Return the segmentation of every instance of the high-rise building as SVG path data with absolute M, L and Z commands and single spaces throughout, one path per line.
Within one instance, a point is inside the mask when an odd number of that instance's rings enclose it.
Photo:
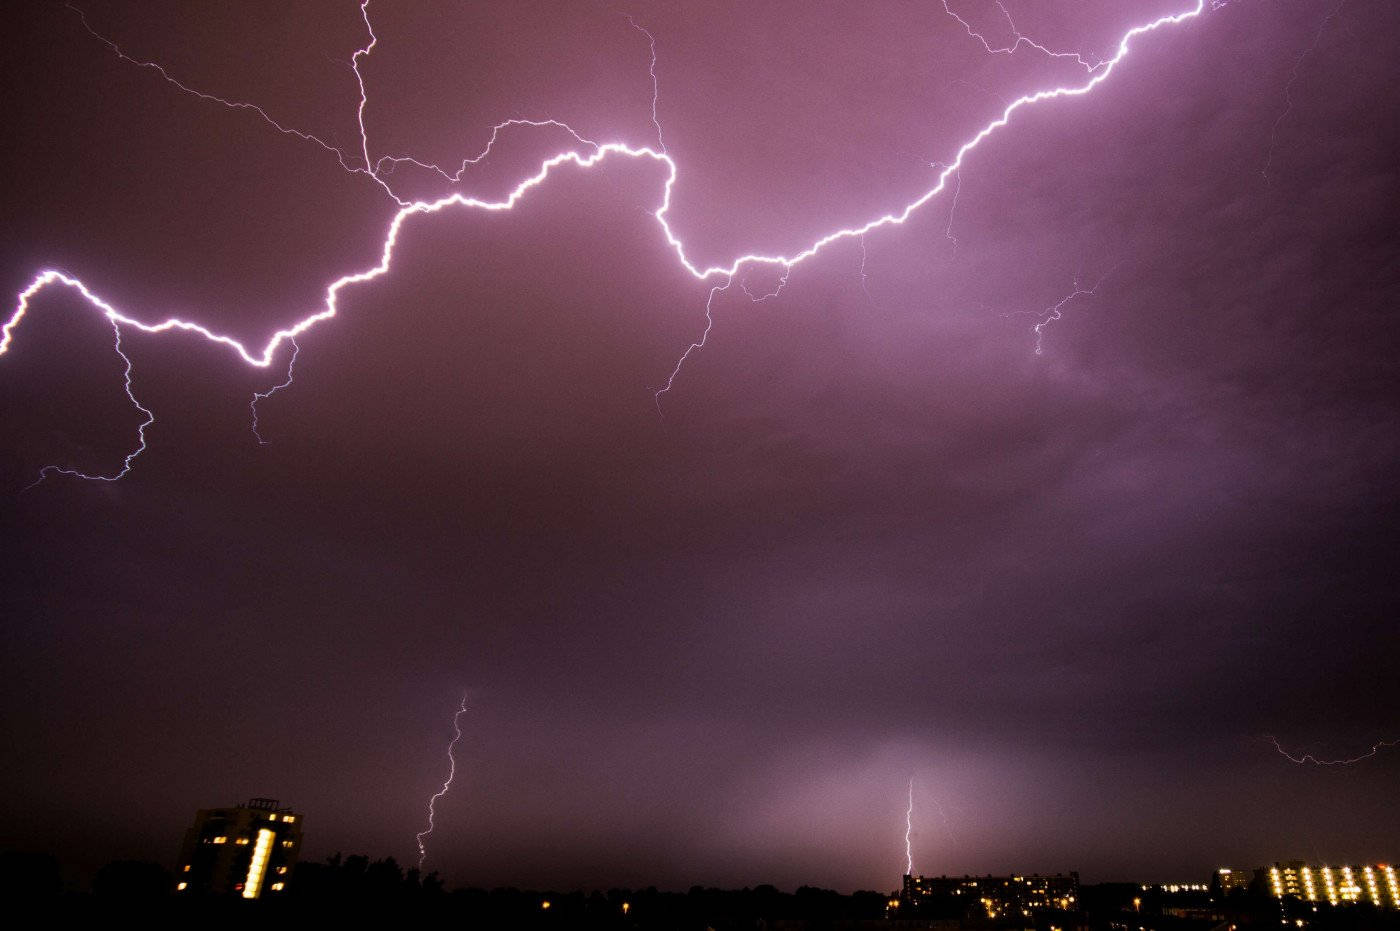
M 1039 910 L 1076 910 L 1079 906 L 1079 879 L 1076 871 L 1068 874 L 1042 875 L 941 877 L 905 876 L 900 901 L 901 914 L 932 910 L 947 911 L 970 917 L 1029 917 Z
M 1289 897 L 1312 902 L 1327 902 L 1334 906 L 1367 902 L 1378 908 L 1400 909 L 1400 884 L 1395 867 L 1386 864 L 1341 866 L 1314 865 L 1301 860 L 1277 862 L 1264 870 L 1270 892 L 1277 898 Z
M 285 891 L 302 842 L 302 816 L 288 808 L 280 808 L 276 799 L 256 798 L 235 807 L 198 810 L 193 827 L 186 831 L 177 866 L 176 888 L 179 895 L 231 895 L 249 899 L 258 899 L 265 893 L 276 894 Z
M 1211 891 L 1218 895 L 1227 896 L 1237 892 L 1246 892 L 1250 890 L 1259 871 L 1255 869 L 1222 868 L 1216 870 L 1212 877 Z

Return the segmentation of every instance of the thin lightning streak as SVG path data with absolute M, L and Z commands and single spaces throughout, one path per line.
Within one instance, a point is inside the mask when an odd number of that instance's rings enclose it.
M 706 304 L 705 312 L 706 324 L 700 338 L 689 345 L 677 361 L 664 385 L 654 393 L 654 398 L 658 411 L 661 412 L 660 400 L 662 395 L 670 391 L 674 382 L 686 360 L 692 353 L 703 349 L 713 327 L 712 305 L 716 294 L 727 289 L 734 282 L 732 276 L 722 285 L 718 285 L 711 288 Z
M 961 169 L 954 173 L 955 182 L 944 232 L 945 238 L 952 243 L 953 250 L 955 253 L 959 245 L 959 241 L 952 232 L 961 186 Z M 930 167 L 939 167 L 935 164 Z
M 979 41 L 988 53 L 1012 55 L 1022 44 L 1035 49 L 1052 58 L 1073 59 L 1090 74 L 1106 63 L 1100 60 L 1087 61 L 1081 54 L 1074 52 L 1057 52 L 1024 36 L 1018 29 L 1009 11 L 1001 0 L 996 0 L 995 5 L 1006 21 L 1014 37 L 1013 45 L 1001 47 L 993 47 L 988 40 L 965 20 L 951 9 L 948 0 L 943 0 L 943 6 L 946 12 L 963 26 L 969 36 Z
M 146 450 L 145 430 L 156 420 L 153 413 L 142 405 L 135 396 L 132 386 L 133 364 L 122 348 L 122 339 L 120 327 L 117 321 L 109 318 L 114 334 L 114 350 L 124 365 L 124 392 L 133 406 L 145 416 L 145 420 L 138 426 L 138 446 L 124 458 L 122 466 L 115 474 L 109 476 L 88 474 L 78 470 L 62 468 L 56 465 L 49 465 L 42 468 L 37 479 L 20 491 L 26 491 L 38 485 L 51 473 L 67 475 L 86 480 L 95 481 L 115 482 L 131 470 L 133 460 Z
M 360 69 L 360 60 L 370 55 L 377 44 L 378 40 L 368 13 L 369 0 L 361 0 L 360 10 L 370 41 L 351 55 L 351 69 L 355 76 L 360 93 L 359 102 L 357 109 L 357 121 L 361 143 L 361 152 L 365 172 L 402 208 L 409 207 L 409 203 L 400 198 L 380 175 L 376 164 L 372 161 L 369 150 L 368 135 L 364 119 L 364 113 L 369 99 L 364 79 Z
M 295 364 L 300 348 L 295 339 L 289 340 L 293 349 L 287 368 L 287 377 L 282 383 L 278 384 L 263 392 L 255 392 L 249 404 L 251 415 L 251 429 L 259 445 L 269 445 L 259 431 L 259 418 L 257 406 L 259 401 L 265 400 L 284 388 L 288 388 L 292 383 Z
M 858 241 L 860 248 L 860 261 L 859 274 L 861 287 L 866 297 L 869 304 L 874 308 L 874 302 L 867 285 L 868 277 L 866 269 L 868 256 L 865 237 L 861 236 Z
M 1309 753 L 1294 755 L 1285 750 L 1275 736 L 1270 736 L 1269 739 L 1278 753 L 1294 763 L 1301 765 L 1312 765 L 1328 767 L 1351 765 L 1377 756 L 1381 750 L 1400 746 L 1400 739 L 1378 741 L 1366 752 L 1354 757 L 1341 759 L 1323 760 Z
M 363 161 L 368 170 L 373 163 L 369 154 L 368 136 L 364 121 L 364 111 L 367 105 L 367 90 L 359 67 L 360 57 L 368 57 L 378 43 L 378 38 L 374 31 L 368 12 L 369 0 L 362 0 L 360 7 L 361 15 L 366 27 L 370 40 L 368 44 L 354 52 L 351 58 L 351 66 L 360 90 L 360 98 L 357 110 L 357 120 L 361 140 Z
M 206 101 L 216 103 L 231 109 L 252 112 L 280 133 L 313 143 L 336 156 L 342 168 L 352 173 L 369 174 L 365 167 L 355 165 L 348 161 L 344 151 L 315 135 L 286 126 L 271 116 L 261 107 L 252 103 L 232 100 L 196 89 L 175 78 L 161 65 L 155 62 L 137 59 L 128 55 L 113 41 L 90 26 L 83 11 L 67 3 L 67 8 L 75 13 L 88 33 L 111 50 L 120 59 L 141 68 L 153 70 L 159 74 L 163 80 L 184 92 Z
M 1044 331 L 1051 323 L 1063 318 L 1063 309 L 1072 301 L 1080 297 L 1094 295 L 1102 283 L 1118 267 L 1116 266 L 1098 279 L 1090 289 L 1081 289 L 1078 277 L 1074 280 L 1072 292 L 1052 306 L 1042 311 L 1037 315 L 1044 317 L 1033 328 L 1036 335 L 1036 344 L 1035 355 L 1041 355 L 1043 348 L 1042 344 Z
M 597 144 L 579 134 L 565 123 L 555 120 L 508 119 L 494 125 L 486 146 L 477 156 L 464 158 L 457 170 L 451 173 L 437 165 L 408 156 L 381 156 L 370 163 L 367 132 L 364 122 L 364 110 L 367 105 L 367 90 L 359 68 L 359 59 L 368 55 L 377 43 L 368 15 L 368 0 L 364 0 L 360 8 L 372 41 L 352 55 L 351 70 L 360 89 L 360 101 L 357 111 L 363 165 L 353 163 L 343 150 L 312 134 L 286 126 L 272 117 L 261 107 L 250 102 L 236 101 L 202 91 L 175 78 L 159 63 L 137 59 L 126 54 L 110 39 L 92 28 L 81 10 L 71 5 L 67 7 L 77 14 L 87 32 L 110 49 L 119 59 L 142 68 L 154 70 L 168 83 L 191 96 L 232 109 L 252 112 L 281 133 L 310 142 L 335 155 L 342 168 L 352 174 L 371 176 L 402 207 L 411 204 L 398 196 L 381 177 L 388 163 L 390 172 L 397 164 L 406 163 L 434 172 L 450 183 L 459 183 L 468 168 L 477 164 L 490 154 L 503 130 L 520 126 L 561 128 L 582 144 L 596 148 Z
M 427 809 L 428 822 L 425 830 L 415 835 L 419 852 L 418 867 L 421 872 L 426 856 L 425 838 L 432 834 L 435 828 L 435 803 L 448 792 L 455 776 L 455 757 L 453 751 L 462 736 L 459 717 L 467 711 L 467 696 L 464 692 L 458 709 L 453 717 L 453 727 L 454 735 L 448 744 L 446 752 L 449 762 L 449 773 L 441 789 L 429 798 Z
M 1339 0 L 1322 19 L 1310 44 L 1299 54 L 1294 63 L 1284 89 L 1286 105 L 1272 125 L 1265 163 L 1260 171 L 1267 184 L 1269 180 L 1269 171 L 1274 157 L 1279 127 L 1293 109 L 1292 89 L 1298 78 L 1301 67 L 1308 56 L 1316 49 L 1328 24 L 1340 11 L 1346 0 Z
M 908 799 L 908 805 L 906 813 L 906 831 L 905 836 L 906 858 L 906 865 L 905 876 L 913 876 L 912 861 L 912 845 L 911 841 L 912 829 L 913 797 L 913 791 L 914 781 L 912 777 L 909 782 Z
M 650 57 L 649 72 L 652 84 L 651 119 L 656 131 L 658 145 L 663 155 L 667 152 L 658 115 L 659 85 L 656 73 L 657 56 L 656 43 L 655 39 L 651 32 L 639 24 L 632 15 L 628 14 L 627 18 L 632 27 L 645 35 L 649 43 L 650 51 Z
M 558 120 L 509 119 L 494 125 L 487 143 L 483 149 L 475 156 L 464 158 L 455 172 L 450 173 L 436 164 L 424 162 L 410 156 L 381 156 L 375 163 L 375 172 L 381 172 L 385 163 L 390 163 L 390 171 L 399 164 L 407 163 L 434 172 L 450 183 L 460 183 L 463 175 L 468 168 L 479 163 L 489 155 L 500 137 L 503 130 L 515 127 L 525 127 L 542 128 L 549 127 L 562 129 L 580 143 L 596 150 L 600 146 L 592 140 L 585 138 L 568 125 Z
M 776 286 L 773 291 L 758 295 L 749 290 L 745 281 L 740 282 L 741 289 L 750 299 L 752 303 L 762 303 L 770 299 L 778 297 L 787 283 L 791 273 L 791 266 L 784 266 L 784 270 L 780 275 Z
M 1111 75 L 1137 37 L 1194 19 L 1204 12 L 1207 0 L 1198 0 L 1189 8 L 1129 29 L 1120 39 L 1114 56 L 1089 69 L 1090 76 L 1083 84 L 1053 87 L 1019 96 L 959 147 L 931 188 L 896 212 L 886 213 L 859 226 L 837 229 L 821 236 L 804 249 L 789 256 L 748 253 L 734 259 L 727 265 L 699 266 L 688 257 L 683 241 L 675 234 L 668 218 L 679 167 L 669 154 L 650 147 L 614 142 L 594 146 L 591 155 L 566 150 L 544 160 L 534 174 L 523 179 L 504 199 L 493 201 L 456 193 L 431 201 L 403 202 L 388 225 L 377 264 L 342 276 L 328 284 L 321 308 L 287 327 L 275 331 L 261 349 L 251 349 L 232 337 L 212 331 L 202 325 L 174 317 L 151 324 L 117 311 L 114 306 L 90 291 L 81 281 L 51 269 L 41 271 L 19 295 L 16 309 L 0 330 L 0 356 L 7 352 L 15 330 L 30 307 L 30 299 L 48 285 L 59 283 L 75 288 L 93 306 L 115 323 L 154 333 L 181 329 L 228 347 L 249 365 L 266 368 L 280 345 L 337 314 L 339 295 L 346 287 L 371 281 L 388 273 L 400 231 L 408 217 L 437 213 L 454 206 L 494 213 L 512 210 L 527 193 L 544 183 L 555 169 L 567 163 L 588 170 L 611 156 L 651 160 L 667 166 L 661 202 L 653 213 L 666 242 L 683 268 L 700 282 L 722 276 L 726 283 L 712 287 L 707 302 L 707 324 L 700 340 L 686 348 L 656 399 L 669 390 L 686 359 L 703 345 L 712 325 L 711 306 L 716 292 L 728 288 L 744 265 L 781 264 L 788 270 L 812 257 L 835 241 L 858 238 L 881 227 L 903 225 L 914 213 L 944 190 L 970 152 L 1008 123 L 1020 109 L 1049 101 L 1086 95 Z M 170 81 L 185 90 L 235 108 L 255 110 L 279 129 L 283 129 L 259 108 L 205 95 L 170 78 L 157 64 L 135 63 L 156 68 Z M 368 166 L 368 143 L 362 132 L 362 148 L 367 164 L 350 170 L 368 174 L 387 191 L 389 186 Z M 371 29 L 371 42 L 356 55 L 356 61 L 370 52 L 376 40 Z M 294 133 L 338 152 L 328 145 L 305 134 Z M 367 0 L 360 7 L 368 23 Z M 342 166 L 350 167 L 341 153 Z

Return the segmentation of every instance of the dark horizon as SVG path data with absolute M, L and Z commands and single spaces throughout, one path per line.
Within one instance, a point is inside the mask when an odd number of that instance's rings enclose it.
M 111 475 L 135 447 L 141 415 L 127 400 L 111 326 L 69 287 L 41 291 L 0 359 L 3 699 L 12 760 L 1 780 L 0 834 L 88 873 L 118 857 L 170 863 L 193 811 L 266 794 L 305 813 L 307 858 L 354 850 L 412 865 L 464 691 L 454 785 L 438 802 L 426 865 L 454 885 L 576 888 L 774 885 L 881 890 L 903 873 L 910 779 L 913 867 L 928 874 L 1079 871 L 1084 881 L 1175 882 L 1282 859 L 1366 863 L 1398 859 L 1400 746 L 1336 766 L 1400 735 L 1397 430 L 1400 158 L 1393 59 L 1400 5 L 1237 0 L 1145 35 L 1093 92 L 1027 106 L 965 157 L 955 183 L 903 223 L 832 243 L 789 274 L 750 264 L 712 302 L 709 336 L 656 398 L 705 324 L 712 286 L 684 269 L 654 218 L 668 173 L 659 156 L 562 167 L 509 211 L 445 210 L 404 222 L 389 273 L 340 291 L 338 315 L 298 336 L 294 383 L 259 402 L 257 438 L 248 402 L 287 378 L 288 346 L 264 369 L 195 334 L 121 328 L 135 395 L 155 418 L 129 474 L 112 483 L 39 472 L 48 465 Z M 357 2 L 309 1 L 216 9 L 124 2 L 34 4 L 13 14 L 4 42 L 4 295 L 58 269 L 147 324 L 180 315 L 254 347 L 321 306 L 328 282 L 376 262 L 396 203 L 354 163 L 361 150 L 453 166 L 483 150 L 501 120 L 561 120 L 590 140 L 661 147 L 678 168 L 669 222 L 698 264 L 785 253 L 913 202 L 1009 99 L 1093 73 L 1023 42 L 1105 59 L 1130 27 L 1194 7 L 1195 0 L 1009 2 L 938 4 L 557 4 L 368 6 L 378 43 L 357 61 L 367 90 L 361 139 L 353 56 L 368 40 Z M 550 155 L 581 144 L 556 126 L 512 126 L 457 186 L 404 162 L 379 178 L 405 198 L 501 197 Z M 139 63 L 324 141 L 306 142 L 249 111 L 198 98 Z

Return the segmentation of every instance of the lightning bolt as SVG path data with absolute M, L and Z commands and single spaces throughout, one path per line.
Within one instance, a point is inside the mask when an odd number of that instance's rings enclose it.
M 1036 343 L 1035 354 L 1041 356 L 1043 348 L 1042 342 L 1044 331 L 1051 323 L 1062 319 L 1064 308 L 1077 298 L 1094 295 L 1103 282 L 1117 266 L 1116 265 L 1097 280 L 1093 286 L 1087 289 L 1081 289 L 1078 276 L 1074 279 L 1072 291 L 1055 304 L 1037 313 L 1042 319 L 1034 325 L 1032 329 L 1036 335 Z
M 651 120 L 656 130 L 658 147 L 663 154 L 667 153 L 661 126 L 658 116 L 659 86 L 656 70 L 657 60 L 656 41 L 652 33 L 638 23 L 632 15 L 628 14 L 627 18 L 632 27 L 643 34 L 649 42 L 650 52 L 649 74 L 652 83 Z
M 948 0 L 943 0 L 944 10 L 962 25 L 970 37 L 978 40 L 989 54 L 1002 54 L 1011 55 L 1022 45 L 1032 48 L 1052 58 L 1073 60 L 1091 74 L 1099 68 L 1104 66 L 1105 62 L 1099 59 L 1088 60 L 1079 53 L 1055 51 L 1028 38 L 1019 31 L 1009 11 L 1001 0 L 995 0 L 995 5 L 1004 18 L 1014 37 L 1013 43 L 1009 46 L 993 47 L 983 35 L 975 30 L 968 22 L 952 10 Z
M 866 269 L 868 256 L 865 237 L 861 236 L 858 241 L 860 248 L 860 256 L 859 277 L 861 288 L 867 300 L 871 307 L 875 306 L 872 296 L 868 288 L 868 277 Z
M 687 358 L 703 347 L 713 325 L 712 305 L 717 294 L 729 287 L 745 268 L 761 265 L 782 266 L 784 283 L 790 270 L 837 241 L 860 238 L 873 230 L 900 225 L 945 189 L 971 152 L 1009 123 L 1020 110 L 1053 101 L 1087 95 L 1112 75 L 1138 37 L 1200 17 L 1208 0 L 1197 0 L 1186 8 L 1131 28 L 1120 37 L 1113 57 L 1091 63 L 1075 53 L 1056 52 L 1018 35 L 1010 51 L 1024 44 L 1056 57 L 1074 57 L 1088 74 L 1082 83 L 1048 87 L 1018 97 L 961 144 L 929 189 L 898 210 L 877 216 L 861 225 L 826 231 L 793 255 L 742 254 L 726 264 L 702 266 L 692 260 L 671 225 L 669 216 L 679 165 L 664 149 L 618 142 L 593 143 L 567 125 L 554 121 L 506 121 L 493 128 L 492 141 L 505 129 L 518 125 L 561 127 L 589 152 L 569 148 L 547 158 L 499 201 L 454 192 L 438 199 L 405 201 L 393 192 L 380 171 L 385 164 L 411 161 L 406 156 L 373 160 L 363 118 L 369 96 L 359 66 L 377 45 L 368 10 L 369 0 L 363 0 L 359 7 L 371 40 L 352 56 L 352 67 L 360 91 L 357 115 L 362 145 L 358 161 L 316 136 L 286 127 L 258 106 L 201 92 L 173 78 L 161 65 L 129 57 L 109 40 L 92 32 L 124 60 L 157 71 L 163 79 L 189 94 L 234 109 L 252 112 L 281 132 L 306 140 L 334 154 L 343 170 L 367 175 L 399 204 L 386 228 L 377 263 L 343 275 L 326 285 L 321 307 L 273 333 L 261 347 L 250 346 L 196 322 L 175 317 L 152 323 L 120 310 L 88 289 L 80 280 L 55 269 L 43 269 L 18 295 L 15 309 L 0 329 L 0 357 L 7 351 L 34 298 L 49 285 L 60 284 L 76 289 L 93 308 L 107 317 L 117 331 L 119 355 L 121 326 L 151 333 L 181 330 L 225 347 L 250 366 L 268 367 L 280 346 L 337 314 L 339 297 L 346 288 L 375 280 L 389 272 L 400 233 L 409 218 L 433 215 L 455 207 L 490 214 L 509 211 L 563 165 L 588 170 L 611 158 L 652 161 L 667 169 L 660 202 L 652 214 L 665 241 L 682 268 L 701 283 L 723 278 L 723 285 L 711 285 L 706 305 L 706 325 L 701 337 L 687 347 L 656 396 L 656 401 L 672 388 Z M 145 446 L 144 428 L 155 418 L 131 396 L 128 359 L 127 395 L 150 419 L 138 430 L 139 446 L 115 476 L 87 476 L 72 470 L 52 469 L 79 477 L 111 480 L 123 476 Z M 415 164 L 434 170 L 453 182 L 471 162 L 470 158 L 454 176 L 416 159 Z M 966 24 L 944 1 L 949 15 Z M 983 39 L 989 52 L 999 52 Z
M 269 398 L 274 394 L 292 384 L 294 367 L 300 348 L 294 338 L 289 340 L 293 348 L 287 367 L 287 377 L 282 383 L 278 384 L 263 392 L 255 392 L 249 404 L 251 415 L 251 429 L 259 445 L 268 445 L 259 431 L 259 420 L 257 406 L 258 402 Z
M 1400 746 L 1400 739 L 1381 740 L 1372 745 L 1368 751 L 1359 755 L 1349 758 L 1323 760 L 1309 753 L 1295 755 L 1286 751 L 1276 737 L 1270 736 L 1266 739 L 1271 741 L 1277 752 L 1293 763 L 1301 765 L 1314 765 L 1324 767 L 1347 766 L 1375 757 L 1384 749 Z
M 467 710 L 467 694 L 463 694 L 458 710 L 453 715 L 452 723 L 454 735 L 447 745 L 446 753 L 449 761 L 449 773 L 441 788 L 429 798 L 427 806 L 427 828 L 415 835 L 419 853 L 418 867 L 421 872 L 427 854 L 425 840 L 435 830 L 435 803 L 448 792 L 455 777 L 455 763 L 454 748 L 461 738 L 460 718 Z
M 124 364 L 124 391 L 133 407 L 144 415 L 145 419 L 138 427 L 138 446 L 124 458 L 121 468 L 112 475 L 90 474 L 78 470 L 63 468 L 56 465 L 49 465 L 41 468 L 37 479 L 20 491 L 26 491 L 38 485 L 51 473 L 61 474 L 91 481 L 115 482 L 130 471 L 133 460 L 146 449 L 145 431 L 155 420 L 153 413 L 141 404 L 133 392 L 132 383 L 133 366 L 130 359 L 123 350 L 121 330 L 115 321 L 111 321 L 114 337 L 113 349 Z
M 699 339 L 690 343 L 676 363 L 663 386 L 654 393 L 654 398 L 658 411 L 661 412 L 660 397 L 670 390 L 683 365 L 692 353 L 701 350 L 705 345 L 713 326 L 713 316 L 712 312 L 713 304 L 716 294 L 729 288 L 734 279 L 731 275 L 723 285 L 717 285 L 711 288 L 706 304 L 705 311 L 706 325 Z
M 1279 127 L 1292 110 L 1294 105 L 1292 90 L 1298 78 L 1301 67 L 1308 56 L 1316 49 L 1327 26 L 1345 4 L 1345 0 L 1338 0 L 1323 18 L 1314 34 L 1312 41 L 1296 58 L 1292 67 L 1289 78 L 1284 87 L 1285 107 L 1275 120 L 1271 128 L 1270 137 L 1265 163 L 1260 171 L 1267 184 L 1269 180 L 1269 171 L 1274 157 Z
M 912 829 L 913 797 L 914 780 L 911 776 L 909 783 L 908 794 L 908 806 L 906 812 L 906 830 L 905 834 L 906 864 L 905 876 L 913 876 L 912 863 L 912 845 L 911 841 Z

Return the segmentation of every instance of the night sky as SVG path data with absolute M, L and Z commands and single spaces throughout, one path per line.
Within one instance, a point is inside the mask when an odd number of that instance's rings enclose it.
M 341 292 L 340 315 L 300 336 L 294 384 L 260 404 L 260 446 L 247 402 L 286 377 L 287 348 L 264 370 L 193 334 L 122 331 L 136 395 L 157 417 L 129 474 L 114 484 L 53 475 L 24 492 L 46 464 L 112 475 L 135 445 L 141 414 L 126 401 L 111 326 L 70 289 L 44 290 L 0 359 L 4 772 L 0 829 L 5 845 L 49 850 L 76 871 L 135 856 L 171 863 L 195 809 L 270 795 L 306 814 L 306 856 L 360 852 L 414 862 L 427 799 L 445 779 L 452 713 L 467 692 L 455 783 L 440 803 L 427 861 L 451 884 L 897 887 L 911 777 L 916 873 L 1080 870 L 1084 878 L 1203 881 L 1209 868 L 1291 858 L 1369 863 L 1398 857 L 1400 748 L 1339 768 L 1291 763 L 1274 748 L 1347 758 L 1400 735 L 1397 437 L 1400 151 L 1395 63 L 1400 7 L 1384 0 L 1241 0 L 1147 35 L 1092 94 L 1030 106 L 966 157 L 956 184 L 900 225 L 831 244 L 780 283 L 775 268 L 746 268 L 713 301 L 714 329 L 657 403 L 653 396 L 704 325 L 709 287 L 681 267 L 655 220 L 667 170 L 651 158 L 560 168 L 507 214 L 457 208 L 405 221 L 390 274 Z M 656 146 L 648 36 L 656 39 L 657 117 L 678 171 L 670 222 L 698 264 L 793 251 L 918 198 L 966 139 L 1021 93 L 1087 79 L 1073 59 L 989 52 L 937 3 L 374 3 L 377 47 L 361 61 L 369 151 L 456 167 L 505 119 L 563 120 L 588 139 Z M 374 264 L 397 205 L 370 177 L 249 111 L 201 99 L 120 58 L 61 3 L 10 11 L 0 40 L 4 294 L 58 268 L 143 322 L 181 315 L 255 346 L 316 309 L 330 280 Z M 368 39 L 355 2 L 190 4 L 83 2 L 90 28 L 200 92 L 257 104 L 276 120 L 359 157 L 358 87 L 349 61 Z M 1191 7 L 1193 0 L 1006 0 L 1020 31 L 1048 48 L 1107 58 L 1130 26 Z M 514 128 L 455 186 L 405 162 L 383 177 L 403 198 L 500 197 L 556 151 L 590 151 L 558 128 Z M 994 3 L 951 4 L 995 48 L 1015 41 Z

